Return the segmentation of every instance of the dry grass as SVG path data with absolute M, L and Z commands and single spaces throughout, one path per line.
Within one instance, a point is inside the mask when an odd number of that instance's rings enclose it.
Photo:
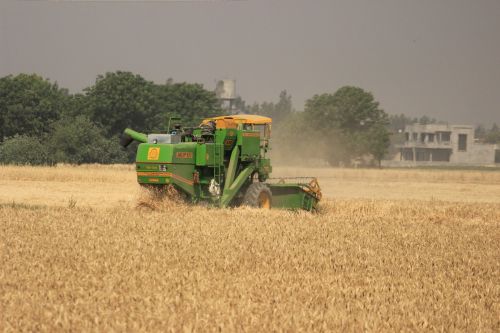
M 110 208 L 119 205 L 133 206 L 139 188 L 136 182 L 136 177 L 133 165 L 115 165 L 111 166 L 95 165 L 74 166 L 63 165 L 55 167 L 38 167 L 0 166 L 0 203 L 22 202 L 37 205 L 44 205 L 65 207 L 71 202 L 76 202 L 77 207 L 105 207 Z
M 346 199 L 437 200 L 467 202 L 492 202 L 500 203 L 500 172 L 484 171 L 473 171 L 407 170 L 305 168 L 274 167 L 273 177 L 317 176 L 326 198 Z M 24 167 L 0 166 L 0 203 L 25 202 L 31 204 L 64 207 L 75 201 L 78 207 L 111 208 L 118 206 L 135 207 L 139 188 L 137 184 L 133 166 L 129 165 L 104 166 L 100 165 L 74 166 L 63 165 L 55 167 Z
M 399 200 L 387 199 L 384 192 L 374 198 L 361 187 L 356 193 L 345 190 L 342 197 L 325 199 L 319 214 L 267 211 L 244 208 L 229 210 L 155 203 L 154 209 L 136 208 L 138 196 L 133 171 L 129 166 L 109 167 L 23 168 L 23 177 L 10 168 L 0 168 L 0 329 L 7 331 L 295 331 L 303 330 L 328 331 L 475 331 L 498 332 L 500 328 L 500 206 L 498 197 L 486 200 L 487 194 L 475 192 L 481 175 L 444 172 L 428 183 L 443 187 L 466 188 L 468 198 L 480 198 L 475 202 L 453 198 L 447 191 L 440 191 L 433 200 L 408 200 L 403 194 L 409 180 L 398 171 L 385 170 L 377 180 L 377 170 L 318 170 L 340 186 L 350 182 L 362 185 L 364 175 L 370 184 L 384 188 L 391 177 L 394 188 L 400 195 Z M 100 190 L 107 203 L 94 205 L 95 199 L 84 199 L 85 191 L 75 190 L 81 183 Z M 4 190 L 23 183 L 37 184 L 32 192 L 10 193 L 17 198 L 14 202 Z M 75 206 L 49 191 L 54 182 L 77 200 Z M 497 193 L 500 179 L 497 173 L 490 173 L 489 193 Z M 29 198 L 34 192 L 46 195 L 35 202 L 18 198 Z M 126 199 L 120 202 L 119 191 L 123 189 Z M 417 177 L 430 171 L 413 171 Z M 420 189 L 422 181 L 417 181 L 413 188 Z M 295 172 L 283 169 L 282 174 Z

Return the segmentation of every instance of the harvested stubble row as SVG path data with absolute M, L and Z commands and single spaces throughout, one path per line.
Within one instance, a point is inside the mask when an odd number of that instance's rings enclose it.
M 325 330 L 375 331 L 428 330 L 499 331 L 500 295 L 500 205 L 493 203 L 452 203 L 440 201 L 326 200 L 318 214 L 255 210 L 246 208 L 222 210 L 178 205 L 166 205 L 153 210 L 128 207 L 103 209 L 81 208 L 64 208 L 10 204 L 0 205 L 0 325 L 4 331 L 30 330 L 35 331 L 75 330 L 80 331 L 180 331 L 184 329 L 200 331 L 282 331 Z

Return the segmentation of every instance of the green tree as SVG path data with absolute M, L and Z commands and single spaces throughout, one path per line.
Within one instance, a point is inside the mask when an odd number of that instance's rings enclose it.
M 261 114 L 260 109 L 260 105 L 256 102 L 255 101 L 252 105 L 248 106 L 247 105 L 246 112 L 248 114 L 257 114 L 257 115 Z
M 316 95 L 306 102 L 306 115 L 311 127 L 322 137 L 331 142 L 332 148 L 327 157 L 331 164 L 345 163 L 350 164 L 352 159 L 370 154 L 376 159 L 380 160 L 387 150 L 389 143 L 389 133 L 386 127 L 388 123 L 388 116 L 379 106 L 372 94 L 357 87 L 346 86 L 339 89 L 333 94 Z
M 407 125 L 410 125 L 418 122 L 417 118 L 412 118 L 407 116 L 403 114 L 397 114 L 395 115 L 389 115 L 388 117 L 389 123 L 389 127 L 392 131 L 396 132 L 403 131 Z
M 157 130 L 164 130 L 166 126 L 168 118 L 174 116 L 180 117 L 183 124 L 190 126 L 197 126 L 205 118 L 217 116 L 223 114 L 220 104 L 214 92 L 206 90 L 201 84 L 183 83 L 174 83 L 170 82 L 164 85 L 157 85 L 155 88 L 156 99 L 157 103 L 156 107 L 157 111 L 149 121 L 149 128 Z
M 418 119 L 418 123 L 424 125 L 430 124 L 434 124 L 437 123 L 437 120 L 428 116 L 424 115 Z
M 57 83 L 52 83 L 35 74 L 30 75 L 24 74 L 20 74 L 16 76 L 7 76 L 0 79 L 0 142 L 6 137 L 11 137 L 15 135 L 19 135 L 36 136 L 40 137 L 44 134 L 49 132 L 51 123 L 55 121 L 69 108 L 70 102 L 70 98 L 67 90 L 58 88 Z
M 36 165 L 51 164 L 52 160 L 47 146 L 45 142 L 41 142 L 40 138 L 36 137 L 31 137 L 24 135 L 16 135 L 6 139 L 0 145 L 0 163 L 5 164 Z
M 233 104 L 233 108 L 238 111 L 236 112 L 245 113 L 249 113 L 248 111 L 249 107 L 247 106 L 245 101 L 243 100 L 241 96 L 238 96 L 234 99 Z
M 102 129 L 91 121 L 86 116 L 80 115 L 74 118 L 70 117 L 65 117 L 53 124 L 53 131 L 48 141 L 52 158 L 56 162 L 76 164 L 89 163 L 101 163 L 105 164 L 112 163 L 127 163 L 127 153 L 120 147 L 118 137 L 106 138 Z
M 156 110 L 157 101 L 155 93 L 155 85 L 151 82 L 147 81 L 139 75 L 128 72 L 117 71 L 112 73 L 109 72 L 104 75 L 99 75 L 94 86 L 85 89 L 85 97 L 77 100 L 79 109 L 78 111 L 87 115 L 89 119 L 103 128 L 107 137 L 110 137 L 121 134 L 126 127 L 131 127 L 142 132 L 148 130 L 148 120 L 152 118 Z
M 393 132 L 404 131 L 405 126 L 415 124 L 420 124 L 424 125 L 429 124 L 444 123 L 446 122 L 436 120 L 436 119 L 425 115 L 419 118 L 412 118 L 403 114 L 397 115 L 389 115 L 389 127 Z
M 482 141 L 484 140 L 487 134 L 487 132 L 486 128 L 482 125 L 480 123 L 475 129 L 474 135 L 475 139 Z
M 485 142 L 488 143 L 495 144 L 500 143 L 500 129 L 496 123 L 494 123 L 491 128 L 487 133 L 485 137 Z
M 387 153 L 390 145 L 390 134 L 386 127 L 382 124 L 376 124 L 378 125 L 371 127 L 366 136 L 367 142 L 367 150 L 374 158 L 378 162 L 378 166 L 381 167 L 381 162 L 384 157 Z
M 279 99 L 278 103 L 270 102 L 264 102 L 260 104 L 253 104 L 249 109 L 249 113 L 253 114 L 257 114 L 269 117 L 273 119 L 273 124 L 274 126 L 282 124 L 287 118 L 291 116 L 293 112 L 292 99 L 291 95 L 285 90 L 280 92 Z

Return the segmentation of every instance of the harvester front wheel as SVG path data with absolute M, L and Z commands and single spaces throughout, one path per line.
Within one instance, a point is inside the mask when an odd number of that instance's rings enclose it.
M 243 199 L 242 204 L 252 207 L 257 207 L 261 208 L 270 209 L 272 204 L 272 194 L 268 186 L 263 183 L 257 182 L 251 184 L 248 188 L 245 194 Z

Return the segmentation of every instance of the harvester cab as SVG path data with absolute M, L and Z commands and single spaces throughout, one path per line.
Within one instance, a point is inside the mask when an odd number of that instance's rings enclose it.
M 121 145 L 126 146 L 134 140 L 139 141 L 136 157 L 137 179 L 140 185 L 160 191 L 171 185 L 184 194 L 192 203 L 207 202 L 220 207 L 244 205 L 267 208 L 275 207 L 314 210 L 322 196 L 316 178 L 307 183 L 285 183 L 281 181 L 274 183 L 269 179 L 272 169 L 268 153 L 270 142 L 272 118 L 255 115 L 233 115 L 205 119 L 197 128 L 184 128 L 180 125 L 175 125 L 165 134 L 142 134 L 127 128 L 121 138 Z

